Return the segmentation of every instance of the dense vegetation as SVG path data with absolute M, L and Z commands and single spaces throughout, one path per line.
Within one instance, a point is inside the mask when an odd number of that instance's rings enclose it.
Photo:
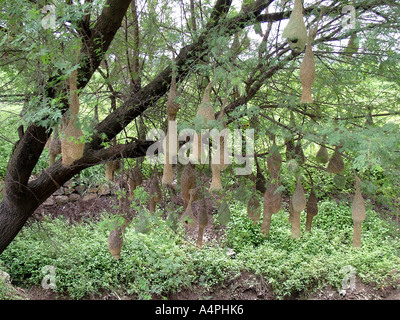
M 0 190 L 0 269 L 10 273 L 13 283 L 23 286 L 40 285 L 43 278 L 42 268 L 47 265 L 56 266 L 57 291 L 78 299 L 105 291 L 147 299 L 153 294 L 163 295 L 196 285 L 206 289 L 249 272 L 261 277 L 280 299 L 326 286 L 341 287 L 344 267 L 351 265 L 361 281 L 381 287 L 397 283 L 399 270 L 400 148 L 399 136 L 400 94 L 399 6 L 396 0 L 353 1 L 351 7 L 356 15 L 354 25 L 345 25 L 347 1 L 211 0 L 166 1 L 116 0 L 55 1 L 51 7 L 47 1 L 0 0 Z M 243 165 L 237 162 L 221 173 L 223 189 L 215 193 L 207 193 L 213 170 L 209 164 L 196 164 L 197 184 L 215 207 L 208 215 L 221 234 L 218 240 L 206 241 L 200 250 L 181 226 L 166 211 L 182 215 L 182 208 L 171 204 L 149 215 L 146 207 L 148 196 L 144 188 L 139 187 L 131 204 L 135 219 L 125 232 L 122 260 L 113 260 L 107 247 L 107 238 L 115 217 L 104 211 L 101 218 L 71 224 L 62 218 L 29 221 L 37 208 L 61 186 L 72 179 L 86 185 L 105 183 L 105 164 L 118 160 L 122 164 L 117 178 L 123 181 L 137 164 L 146 181 L 163 170 L 162 164 L 153 165 L 144 155 L 153 141 L 146 141 L 146 135 L 153 129 L 167 129 L 167 97 L 173 79 L 177 82 L 176 102 L 180 108 L 176 116 L 178 129 L 197 129 L 204 124 L 196 115 L 207 86 L 212 82 L 210 101 L 212 116 L 225 115 L 220 122 L 213 120 L 205 124 L 220 128 L 223 120 L 228 129 L 255 129 L 254 152 L 257 157 L 253 175 L 237 176 L 234 170 Z M 302 103 L 301 68 L 305 53 L 294 50 L 282 36 L 295 2 L 303 4 L 304 23 L 308 31 L 316 28 L 316 36 L 310 43 L 315 59 L 315 80 L 312 86 L 313 102 Z M 284 200 L 280 211 L 272 216 L 269 237 L 259 231 L 264 217 L 254 225 L 248 217 L 246 207 L 249 197 L 258 197 L 262 208 L 263 192 L 255 193 L 254 185 L 261 181 L 264 187 L 276 182 Z M 314 218 L 311 233 L 304 233 L 305 214 L 301 213 L 301 238 L 291 238 L 288 201 L 294 193 L 297 181 L 301 181 L 307 198 L 313 188 L 316 192 L 319 212 Z M 353 222 L 352 207 L 356 177 L 360 178 L 362 195 L 366 202 L 366 218 L 362 225 L 362 248 L 352 249 Z M 49 166 L 49 138 L 57 140 L 56 127 L 60 131 L 59 140 L 80 143 L 83 154 L 71 165 L 65 165 L 61 154 Z M 330 173 L 325 163 L 318 162 L 316 155 L 321 146 L 327 149 L 330 158 L 337 151 L 344 163 L 339 173 Z M 82 134 L 72 139 L 62 129 L 70 119 L 75 93 L 80 107 L 77 121 L 72 121 Z M 278 176 L 269 168 L 268 159 L 273 150 L 283 157 Z M 183 166 L 179 164 L 173 167 L 178 195 Z M 0 298 L 8 297 L 11 289 L 0 278 Z M 162 187 L 163 198 L 171 197 L 171 189 Z M 43 24 L 54 16 L 54 25 Z M 121 189 L 118 195 L 121 199 L 127 193 Z
M 373 210 L 368 209 L 368 219 L 363 226 L 364 246 L 362 250 L 351 249 L 352 220 L 348 204 L 339 204 L 334 201 L 323 201 L 320 205 L 320 213 L 316 216 L 313 232 L 305 235 L 299 240 L 290 239 L 290 226 L 287 220 L 288 212 L 284 210 L 273 216 L 271 232 L 268 241 L 259 231 L 259 225 L 254 225 L 249 218 L 242 203 L 234 202 L 230 207 L 232 215 L 224 236 L 220 239 L 209 242 L 199 251 L 194 242 L 185 240 L 183 229 L 179 228 L 175 233 L 161 217 L 154 218 L 149 233 L 136 232 L 134 225 L 127 230 L 121 260 L 115 261 L 107 250 L 107 226 L 110 216 L 105 212 L 100 222 L 89 221 L 72 225 L 62 218 L 50 219 L 34 223 L 25 229 L 1 256 L 0 268 L 10 273 L 14 283 L 20 286 L 40 285 L 43 278 L 42 268 L 48 264 L 56 267 L 56 292 L 67 294 L 74 299 L 100 296 L 102 292 L 111 292 L 118 297 L 129 296 L 141 299 L 150 299 L 153 293 L 161 296 L 198 285 L 198 292 L 205 298 L 210 295 L 207 290 L 219 284 L 228 283 L 245 271 L 258 275 L 270 286 L 277 298 L 291 297 L 297 293 L 305 294 L 329 285 L 339 290 L 346 275 L 345 266 L 353 266 L 358 278 L 376 288 L 384 288 L 398 282 L 398 272 L 400 265 L 398 232 L 394 226 L 386 222 Z M 236 252 L 234 258 L 229 254 L 228 247 Z

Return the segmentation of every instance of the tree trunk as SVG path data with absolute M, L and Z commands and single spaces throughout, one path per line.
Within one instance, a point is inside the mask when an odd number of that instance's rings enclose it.
M 30 209 L 28 212 L 25 208 L 21 207 L 18 208 L 5 198 L 0 205 L 0 252 L 4 251 L 4 250 L 10 243 L 15 237 L 21 229 L 30 215 Z

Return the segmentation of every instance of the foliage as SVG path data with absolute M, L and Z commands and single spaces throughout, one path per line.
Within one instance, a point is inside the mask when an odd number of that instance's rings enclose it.
M 5 282 L 6 281 L 2 278 L 0 278 L 0 300 L 13 300 L 13 297 L 10 289 Z
M 25 229 L 2 255 L 1 260 L 11 274 L 13 278 L 25 285 L 32 284 L 40 285 L 43 275 L 41 271 L 44 265 L 51 265 L 56 267 L 56 291 L 60 293 L 67 293 L 76 300 L 89 295 L 95 295 L 102 290 L 107 290 L 136 296 L 141 299 L 150 299 L 152 294 L 162 294 L 166 292 L 172 292 L 194 283 L 198 283 L 204 286 L 210 286 L 231 276 L 232 270 L 228 257 L 224 258 L 221 254 L 221 249 L 214 248 L 209 252 L 197 252 L 195 245 L 185 245 L 180 235 L 172 231 L 168 224 L 159 218 L 153 224 L 151 230 L 147 233 L 137 232 L 132 225 L 127 231 L 122 252 L 123 259 L 115 261 L 108 252 L 107 243 L 108 234 L 104 225 L 104 221 L 97 223 L 89 222 L 70 225 L 62 217 L 52 221 L 47 217 L 42 223 L 37 222 Z
M 243 271 L 261 275 L 272 287 L 278 298 L 323 287 L 328 284 L 340 288 L 344 267 L 350 265 L 355 268 L 357 276 L 363 281 L 385 287 L 397 279 L 393 270 L 400 270 L 400 243 L 396 230 L 371 209 L 367 210 L 367 218 L 363 224 L 363 246 L 361 250 L 351 249 L 352 223 L 350 205 L 343 203 L 339 204 L 333 201 L 324 201 L 319 204 L 320 213 L 314 218 L 312 234 L 303 234 L 300 240 L 291 239 L 287 209 L 272 216 L 271 230 L 268 240 L 259 231 L 259 224 L 254 225 L 247 216 L 243 204 L 231 203 L 232 216 L 227 228 L 224 243 L 208 243 L 200 250 L 186 240 L 181 226 L 175 231 L 159 216 L 153 216 L 150 230 L 145 233 L 136 231 L 137 221 L 132 222 L 125 233 L 121 260 L 113 260 L 107 249 L 108 221 L 114 218 L 105 212 L 101 221 L 70 224 L 61 217 L 54 220 L 47 217 L 41 222 L 33 223 L 21 232 L 0 258 L 1 263 L 19 285 L 40 284 L 44 276 L 41 271 L 44 265 L 56 266 L 56 292 L 69 294 L 74 300 L 97 295 L 106 290 L 119 296 L 128 295 L 143 299 L 150 299 L 153 294 L 163 295 L 197 284 L 206 289 L 235 278 Z M 231 247 L 237 254 L 232 259 L 226 252 Z M 300 219 L 304 226 L 305 220 L 304 214 Z
M 321 201 L 319 205 L 319 212 L 313 221 L 313 228 L 311 233 L 304 233 L 304 229 L 300 240 L 292 239 L 290 233 L 291 228 L 288 220 L 288 210 L 283 210 L 272 216 L 271 229 L 268 240 L 254 230 L 260 226 L 254 226 L 243 210 L 236 210 L 228 227 L 226 237 L 227 245 L 231 247 L 238 253 L 237 258 L 244 262 L 243 269 L 262 275 L 272 287 L 277 296 L 283 297 L 298 292 L 304 292 L 329 285 L 340 288 L 343 277 L 343 267 L 350 265 L 355 268 L 357 276 L 363 281 L 374 284 L 378 287 L 386 286 L 391 281 L 396 281 L 398 275 L 392 270 L 399 270 L 400 264 L 398 230 L 385 221 L 374 210 L 367 210 L 367 218 L 363 224 L 363 246 L 361 250 L 352 249 L 352 221 L 350 205 L 331 201 Z M 301 225 L 305 226 L 305 214 L 301 215 Z

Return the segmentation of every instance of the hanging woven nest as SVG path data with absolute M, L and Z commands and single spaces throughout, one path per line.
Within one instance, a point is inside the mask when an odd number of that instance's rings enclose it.
M 344 169 L 344 163 L 341 155 L 339 151 L 338 152 L 338 147 L 336 147 L 334 152 L 328 163 L 326 170 L 329 173 L 337 174 L 341 173 Z
M 280 210 L 282 202 L 282 192 L 277 190 L 279 186 L 278 182 L 274 182 L 269 184 L 264 195 L 263 204 L 263 221 L 261 227 L 261 232 L 265 234 L 268 239 L 270 229 L 271 219 L 272 215 L 276 213 Z
M 198 200 L 199 196 L 199 190 L 198 188 L 194 188 L 189 190 L 189 201 L 185 210 L 184 214 L 183 214 L 181 219 L 182 219 L 184 225 L 191 229 L 195 228 L 196 224 L 196 220 L 192 209 L 192 203 Z
M 297 162 L 300 165 L 304 164 L 306 160 L 303 150 L 302 145 L 300 139 L 294 148 L 294 158 Z
M 180 185 L 181 187 L 181 195 L 184 202 L 184 206 L 183 208 L 185 211 L 190 200 L 190 190 L 196 186 L 196 179 L 195 170 L 192 164 L 188 163 L 184 168 L 181 175 Z
M 353 225 L 354 229 L 353 234 L 353 247 L 357 248 L 361 246 L 361 238 L 362 222 L 366 219 L 365 201 L 362 196 L 360 188 L 361 181 L 356 174 L 355 176 L 356 188 L 355 195 L 353 199 L 352 208 Z
M 299 52 L 303 51 L 307 42 L 308 37 L 307 36 L 307 32 L 305 24 L 303 18 L 303 6 L 301 0 L 295 0 L 293 10 L 290 16 L 289 21 L 286 27 L 283 32 L 282 37 L 287 39 L 289 45 L 292 50 Z
M 196 114 L 196 117 L 200 117 L 202 119 L 204 127 L 209 127 L 207 121 L 210 121 L 215 120 L 215 114 L 213 109 L 212 104 L 210 101 L 210 95 L 212 88 L 213 83 L 211 80 L 210 82 L 205 89 L 200 105 Z
M 172 185 L 173 181 L 173 174 L 172 159 L 177 153 L 177 145 L 178 147 L 176 132 L 176 115 L 179 110 L 180 106 L 176 101 L 177 95 L 177 89 L 175 69 L 173 69 L 172 74 L 169 94 L 168 95 L 167 104 L 168 126 L 168 130 L 163 144 L 165 159 L 162 180 L 162 185 Z
M 168 132 L 164 139 L 163 146 L 165 159 L 164 157 L 164 163 L 162 181 L 162 185 L 172 185 L 173 181 L 173 168 L 172 164 L 174 160 L 173 159 L 177 154 L 177 149 L 178 143 L 177 145 L 176 126 L 169 122 L 168 125 Z
M 162 200 L 162 193 L 157 180 L 157 176 L 153 176 L 150 183 L 149 190 L 149 209 L 150 213 L 154 213 L 156 208 L 156 204 Z
M 210 93 L 212 88 L 213 82 L 211 81 L 207 86 L 205 90 L 200 104 L 198 110 L 196 114 L 196 118 L 200 120 L 201 128 L 203 129 L 211 129 L 209 121 L 215 120 L 215 114 L 212 105 L 210 101 Z M 200 128 L 196 128 L 196 132 L 194 136 L 193 143 L 193 157 L 195 161 L 200 162 L 203 156 L 202 149 L 201 132 Z
M 80 137 L 82 137 L 83 133 L 81 129 L 75 126 L 74 118 L 76 117 L 71 117 L 66 127 L 64 128 L 63 133 L 64 137 L 61 139 L 62 159 L 62 163 L 64 166 L 68 166 L 72 165 L 75 161 L 80 159 L 83 155 L 84 147 L 84 143 L 80 141 Z
M 297 212 L 299 212 L 303 211 L 306 207 L 306 201 L 305 194 L 301 181 L 300 177 L 298 177 L 296 187 L 294 192 L 292 196 L 292 202 L 293 210 Z
M 313 187 L 312 189 L 309 196 L 309 197 L 307 201 L 306 210 L 307 215 L 306 220 L 306 226 L 305 230 L 310 233 L 311 229 L 313 216 L 314 217 L 317 215 L 318 211 L 318 200 Z
M 294 238 L 300 238 L 301 233 L 300 224 L 300 214 L 306 207 L 306 200 L 304 190 L 301 181 L 300 177 L 298 177 L 297 182 L 296 188 L 292 196 L 291 202 L 292 210 L 292 226 L 291 237 Z
M 258 191 L 262 194 L 265 194 L 266 190 L 266 183 L 267 181 L 264 175 L 263 174 L 259 164 L 257 155 L 255 155 L 254 160 L 255 158 L 256 168 L 255 187 L 257 191 Z
M 204 230 L 208 224 L 208 217 L 206 203 L 204 197 L 201 202 L 200 208 L 198 216 L 198 230 L 197 247 L 201 248 L 203 244 L 203 238 Z
M 175 120 L 177 114 L 180 108 L 179 104 L 176 101 L 177 95 L 177 91 L 176 74 L 175 70 L 173 67 L 170 88 L 167 101 L 166 110 L 170 120 L 172 121 Z
M 218 164 L 211 164 L 212 176 L 212 180 L 209 189 L 210 192 L 218 191 L 222 189 L 221 175 L 220 172 L 221 172 L 220 167 Z
M 113 258 L 117 260 L 121 258 L 121 252 L 123 244 L 123 235 L 125 232 L 126 227 L 127 227 L 130 222 L 127 218 L 123 217 L 124 219 L 122 226 L 121 224 L 120 226 L 119 221 L 114 224 L 116 224 L 112 230 L 110 232 L 108 238 L 108 247 L 110 252 L 113 257 Z
M 133 199 L 134 191 L 134 190 L 141 185 L 143 181 L 143 177 L 140 169 L 138 165 L 136 165 L 134 169 L 131 170 L 128 174 L 129 196 L 132 202 Z
M 271 174 L 271 177 L 274 179 L 278 177 L 281 169 L 282 163 L 282 158 L 279 152 L 278 148 L 274 142 L 269 152 L 269 155 L 267 159 L 267 167 Z
M 340 174 L 336 174 L 333 179 L 333 182 L 338 189 L 344 189 L 346 184 L 346 180 L 345 176 L 344 176 Z
M 253 224 L 255 224 L 259 221 L 261 213 L 261 208 L 259 200 L 257 197 L 257 194 L 253 194 L 249 199 L 249 200 L 247 204 L 247 213 L 249 217 L 253 222 Z
M 315 80 L 315 66 L 314 55 L 312 49 L 312 38 L 311 33 L 308 38 L 307 45 L 301 67 L 300 68 L 300 78 L 302 86 L 302 92 L 301 103 L 313 103 L 312 92 L 312 85 Z
M 65 166 L 69 166 L 73 164 L 76 160 L 80 159 L 83 155 L 84 147 L 84 143 L 80 140 L 83 135 L 82 130 L 76 126 L 78 118 L 79 110 L 79 100 L 77 92 L 77 70 L 74 70 L 69 78 L 70 105 L 69 106 L 69 116 L 67 121 L 67 125 L 63 128 L 63 136 L 61 142 L 62 164 Z
M 290 160 L 295 158 L 295 147 L 294 140 L 292 139 L 289 139 L 285 140 L 286 151 L 285 154 L 286 158 L 286 162 L 288 162 Z
M 225 149 L 225 145 L 227 141 L 228 136 L 226 131 L 222 133 L 219 137 L 215 138 L 220 140 L 211 161 L 212 179 L 209 189 L 210 193 L 211 192 L 222 190 L 221 171 L 225 170 L 228 166 L 228 159 L 229 155 Z M 224 99 L 223 106 L 219 115 L 218 120 L 223 123 L 221 124 L 225 130 L 227 127 L 225 122 L 222 122 L 222 119 L 224 115 L 224 110 L 227 104 L 227 99 Z M 214 158 L 214 156 L 219 156 L 219 160 L 217 162 Z
M 120 169 L 121 164 L 119 160 L 113 160 L 106 163 L 106 172 L 105 174 L 106 180 L 110 181 L 114 181 L 114 176 L 116 171 Z
M 318 151 L 316 155 L 316 160 L 318 163 L 325 164 L 329 161 L 329 154 L 327 148 L 325 146 L 321 146 Z

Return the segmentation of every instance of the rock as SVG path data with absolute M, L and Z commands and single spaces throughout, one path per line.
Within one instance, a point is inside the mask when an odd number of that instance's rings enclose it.
M 83 185 L 78 185 L 74 187 L 75 191 L 82 196 L 85 191 L 85 186 Z
M 101 196 L 105 195 L 109 195 L 111 194 L 111 190 L 110 187 L 109 187 L 106 185 L 102 185 L 99 190 L 98 193 Z
M 55 202 L 53 198 L 54 197 L 49 197 L 44 203 L 43 201 L 43 205 L 46 206 L 51 206 L 55 204 Z
M 63 186 L 63 187 L 67 188 L 71 188 L 72 186 L 72 181 L 70 180 L 66 182 Z
M 84 196 L 83 196 L 82 200 L 85 201 L 87 201 L 92 200 L 97 198 L 97 193 L 88 193 Z
M 231 258 L 235 258 L 236 254 L 236 253 L 232 248 L 228 248 L 227 253 L 227 255 Z
M 10 276 L 9 274 L 1 270 L 0 271 L 0 279 L 6 283 L 6 284 L 10 284 L 11 283 Z
M 64 195 L 64 189 L 65 188 L 61 187 L 52 194 L 55 196 Z
M 72 202 L 78 201 L 81 197 L 78 193 L 71 193 L 68 198 L 69 198 L 69 201 Z
M 68 197 L 68 196 L 63 195 L 59 195 L 54 198 L 56 199 L 54 199 L 57 205 L 62 205 L 68 203 L 69 198 Z
M 96 193 L 100 190 L 99 189 L 98 187 L 93 187 L 89 188 L 87 192 L 90 193 Z
M 70 195 L 71 194 L 75 191 L 74 188 L 64 188 L 64 195 Z

